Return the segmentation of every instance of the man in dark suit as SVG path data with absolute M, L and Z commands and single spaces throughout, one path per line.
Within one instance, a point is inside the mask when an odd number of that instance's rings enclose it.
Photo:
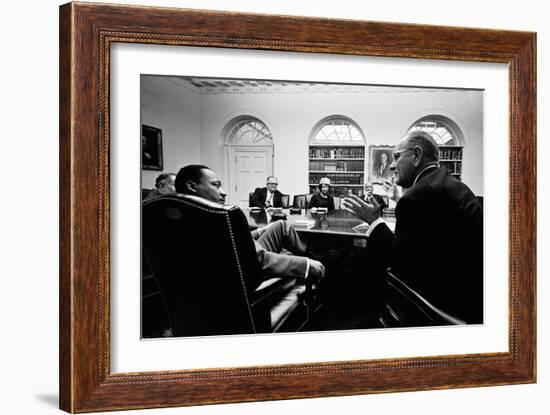
M 372 183 L 368 182 L 364 185 L 365 194 L 364 195 L 364 200 L 367 202 L 372 203 L 372 199 L 375 199 L 378 204 L 379 204 L 380 208 L 381 211 L 388 206 L 388 205 L 384 199 L 384 197 L 378 194 L 374 194 L 374 187 Z
M 467 323 L 483 323 L 483 212 L 474 195 L 467 186 L 449 174 L 445 168 L 438 167 L 438 146 L 429 134 L 417 131 L 408 134 L 402 138 L 394 150 L 394 159 L 390 167 L 396 177 L 396 184 L 406 189 L 396 205 L 396 221 L 395 234 L 391 232 L 381 216 L 378 203 L 374 200 L 367 202 L 355 196 L 343 200 L 343 207 L 370 225 L 366 232 L 367 238 L 367 261 L 377 273 L 384 272 L 387 267 L 391 267 L 393 273 L 412 289 L 425 298 L 436 307 Z
M 147 195 L 144 200 L 147 200 L 165 194 L 172 193 L 176 192 L 175 184 L 175 180 L 176 176 L 175 173 L 163 173 L 156 177 L 155 183 L 155 187 Z
M 292 226 L 286 221 L 275 221 L 264 227 L 252 231 L 251 236 L 255 243 L 258 264 L 263 275 L 267 277 L 285 277 L 308 278 L 315 282 L 321 281 L 325 274 L 324 265 L 318 261 L 305 256 L 306 246 Z M 176 192 L 199 198 L 209 203 L 213 203 L 217 205 L 224 205 L 226 201 L 226 193 L 223 188 L 221 181 L 214 171 L 203 165 L 187 165 L 179 170 L 175 182 Z M 295 255 L 289 255 L 282 253 L 283 248 Z M 216 253 L 212 251 L 212 260 L 216 260 Z
M 268 176 L 266 183 L 266 187 L 262 188 L 256 188 L 251 200 L 251 207 L 269 208 L 272 207 L 279 208 L 283 207 L 282 202 L 282 194 L 277 190 L 278 182 L 277 178 L 273 176 Z
M 388 157 L 386 153 L 382 152 L 379 159 L 378 163 L 375 165 L 374 170 L 375 176 L 379 179 L 387 179 L 391 176 L 390 164 L 388 161 Z

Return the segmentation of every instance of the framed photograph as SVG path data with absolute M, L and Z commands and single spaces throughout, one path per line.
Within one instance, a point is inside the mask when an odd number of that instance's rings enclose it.
M 142 169 L 147 170 L 163 170 L 162 136 L 162 129 L 157 128 L 146 125 L 142 125 L 142 131 L 141 135 L 142 145 Z
M 535 316 L 536 190 L 535 151 L 536 37 L 534 33 L 111 5 L 70 3 L 60 7 L 60 408 L 69 412 L 83 412 L 510 384 L 536 382 Z M 356 320 L 358 310 L 378 300 L 360 295 L 373 290 L 341 290 L 359 306 L 336 315 L 315 289 L 314 277 L 296 291 L 284 280 L 257 279 L 257 251 L 251 234 L 265 226 L 268 213 L 248 207 L 253 188 L 278 187 L 287 202 L 327 183 L 336 200 L 338 187 L 362 197 L 363 183 L 385 175 L 384 154 L 391 164 L 395 152 L 411 161 L 416 147 L 398 148 L 399 138 L 413 130 L 427 134 L 438 144 L 437 171 L 461 189 L 468 188 L 472 209 L 490 212 L 483 216 L 483 252 L 481 288 L 476 290 L 475 316 L 462 319 L 437 306 L 425 312 L 446 323 L 392 325 L 397 309 Z M 370 257 L 361 221 L 336 208 L 335 213 L 303 213 L 272 222 L 292 225 L 300 238 L 308 239 L 311 277 L 320 272 L 316 263 L 343 264 L 346 273 Z M 272 302 L 267 306 L 260 300 L 280 298 L 269 290 L 285 286 L 293 292 L 298 317 L 277 321 Z M 160 272 L 179 267 L 192 277 L 188 285 L 167 287 Z M 450 230 L 440 244 L 457 253 L 465 246 Z M 399 291 L 412 289 L 397 274 L 387 274 L 384 281 Z M 160 188 L 158 195 L 142 202 L 139 188 Z M 461 258 L 440 269 L 443 279 L 459 268 Z M 469 301 L 452 295 L 442 304 L 460 308 Z M 193 193 L 204 185 L 205 174 L 217 190 L 213 193 Z M 184 301 L 163 298 L 169 290 L 188 293 Z M 186 176 L 181 167 L 199 164 L 199 176 Z M 177 306 L 187 319 L 173 320 Z M 143 163 L 145 148 L 153 163 Z M 198 311 L 205 304 L 216 313 Z M 389 227 L 400 219 L 384 218 Z M 212 278 L 223 272 L 223 284 Z M 389 302 L 381 295 L 382 310 Z M 204 291 L 208 300 L 197 300 Z
M 390 169 L 390 166 L 393 159 L 392 152 L 393 147 L 389 146 L 370 146 L 369 151 L 369 178 L 371 182 L 378 182 L 382 183 L 386 181 L 390 181 L 393 175 Z

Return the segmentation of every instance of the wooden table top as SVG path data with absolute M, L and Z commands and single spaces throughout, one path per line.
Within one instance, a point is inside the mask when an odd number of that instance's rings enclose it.
M 330 234 L 345 235 L 356 237 L 365 238 L 364 234 L 366 229 L 354 229 L 357 225 L 361 225 L 363 222 L 350 213 L 344 210 L 336 210 L 330 213 L 317 213 L 302 209 L 301 214 L 290 214 L 286 208 L 282 213 L 286 214 L 286 219 L 289 223 L 293 224 L 298 232 L 326 233 Z M 274 220 L 271 214 L 263 210 L 256 212 L 252 211 L 248 208 L 243 209 L 247 217 L 249 225 L 253 229 L 264 226 Z M 305 220 L 310 220 L 315 222 L 311 228 L 305 228 L 296 223 Z M 393 228 L 392 223 L 392 218 L 388 218 L 390 228 Z

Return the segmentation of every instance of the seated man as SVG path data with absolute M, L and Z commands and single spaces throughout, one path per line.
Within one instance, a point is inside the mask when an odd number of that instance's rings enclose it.
M 369 182 L 367 182 L 364 186 L 365 193 L 364 196 L 364 200 L 367 202 L 372 203 L 372 199 L 376 200 L 376 201 L 380 207 L 381 211 L 382 210 L 388 206 L 383 196 L 374 193 L 374 187 L 373 183 Z
M 282 194 L 277 189 L 278 183 L 277 178 L 273 176 L 269 176 L 267 179 L 266 187 L 262 188 L 257 188 L 252 196 L 251 207 L 268 208 L 272 207 L 279 208 L 283 208 L 282 201 Z
M 308 205 L 308 209 L 317 208 L 325 208 L 328 212 L 332 212 L 335 208 L 334 203 L 334 198 L 329 194 L 330 192 L 331 180 L 327 177 L 322 177 L 319 182 L 319 193 L 313 195 Z
M 368 248 L 365 253 L 369 267 L 379 273 L 391 267 L 393 273 L 412 289 L 443 311 L 470 324 L 483 323 L 483 211 L 471 190 L 440 166 L 438 146 L 429 134 L 421 131 L 415 131 L 404 136 L 396 146 L 393 153 L 394 159 L 390 166 L 396 177 L 395 184 L 406 189 L 398 201 L 395 210 L 396 220 L 395 233 L 392 233 L 381 217 L 380 206 L 374 198 L 368 202 L 355 196 L 343 199 L 343 207 L 370 225 L 366 231 Z
M 175 179 L 176 175 L 173 173 L 162 173 L 157 177 L 155 183 L 155 187 L 147 195 L 144 200 L 147 200 L 159 196 L 163 194 L 172 193 L 176 193 L 175 183 Z
M 255 229 L 251 234 L 256 247 L 257 257 L 262 274 L 269 277 L 281 277 L 310 278 L 314 281 L 319 281 L 324 277 L 325 271 L 324 266 L 318 261 L 304 257 L 306 246 L 300 238 L 293 227 L 286 221 L 276 221 L 263 228 Z M 177 175 L 175 184 L 177 192 L 202 198 L 215 203 L 225 204 L 226 195 L 219 178 L 214 172 L 204 165 L 189 165 L 180 169 Z M 296 255 L 281 254 L 283 248 Z

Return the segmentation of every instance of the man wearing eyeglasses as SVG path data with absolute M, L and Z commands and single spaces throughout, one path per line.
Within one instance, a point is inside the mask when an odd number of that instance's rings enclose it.
M 251 200 L 251 207 L 256 207 L 263 208 L 267 209 L 272 207 L 279 208 L 283 208 L 282 201 L 282 197 L 281 192 L 277 191 L 278 182 L 277 178 L 273 176 L 268 176 L 266 183 L 266 187 L 262 188 L 256 188 Z
M 438 308 L 468 323 L 483 323 L 483 214 L 481 206 L 468 186 L 449 174 L 446 169 L 439 166 L 439 150 L 433 138 L 425 132 L 415 131 L 404 136 L 395 147 L 390 169 L 395 175 L 395 184 L 405 189 L 402 195 L 398 195 L 395 186 L 387 192 L 390 198 L 398 199 L 395 212 L 396 220 L 395 235 L 388 227 L 381 216 L 379 205 L 376 200 L 365 201 L 353 195 L 344 199 L 341 206 L 368 224 L 365 260 L 369 268 L 378 274 L 390 267 L 393 273 L 411 288 Z

